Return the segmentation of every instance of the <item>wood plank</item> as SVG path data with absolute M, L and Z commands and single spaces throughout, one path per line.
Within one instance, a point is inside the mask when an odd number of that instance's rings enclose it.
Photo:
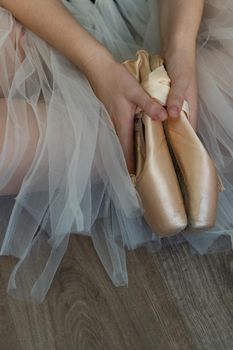
M 67 252 L 57 273 L 47 297 L 43 304 L 39 305 L 17 301 L 6 295 L 5 290 L 10 271 L 14 264 L 14 258 L 0 258 L 0 270 L 2 279 L 1 290 L 1 328 L 0 349 L 59 349 L 79 350 L 100 349 L 141 350 L 200 349 L 217 350 L 233 348 L 232 323 L 233 319 L 232 278 L 233 254 L 214 254 L 207 256 L 193 256 L 186 245 L 167 247 L 158 253 L 148 253 L 144 247 L 128 253 L 129 286 L 116 288 L 112 284 L 99 261 L 89 238 L 72 235 Z

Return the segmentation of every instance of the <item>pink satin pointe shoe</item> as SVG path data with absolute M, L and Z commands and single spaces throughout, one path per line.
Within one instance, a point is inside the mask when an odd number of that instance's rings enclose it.
M 179 185 L 174 167 L 169 151 L 164 131 L 162 122 L 154 121 L 142 111 L 135 119 L 135 142 L 136 164 L 136 172 L 131 177 L 140 196 L 145 210 L 145 219 L 152 228 L 154 232 L 162 236 L 170 236 L 178 233 L 185 229 L 187 225 L 187 218 L 181 191 Z M 138 52 L 136 60 L 129 60 L 123 63 L 130 72 L 142 85 L 147 83 L 151 70 L 149 59 L 149 55 L 143 51 Z M 148 91 L 145 85 L 146 90 L 153 96 L 153 91 Z
M 145 210 L 145 218 L 154 231 L 162 236 L 169 236 L 182 231 L 186 228 L 190 230 L 198 231 L 213 227 L 216 220 L 218 193 L 224 189 L 213 162 L 188 120 L 189 113 L 187 101 L 185 101 L 179 119 L 169 119 L 163 122 L 154 121 L 142 111 L 135 119 L 135 136 L 136 172 L 131 177 L 140 196 Z M 160 103 L 165 106 L 170 89 L 170 80 L 163 64 L 163 59 L 157 55 L 149 55 L 145 50 L 139 50 L 137 54 L 137 60 L 129 60 L 123 63 L 126 67 L 148 93 Z
M 177 121 L 170 118 L 164 122 L 165 131 L 167 139 L 171 147 L 171 151 L 178 168 L 177 173 L 184 199 L 188 221 L 188 227 L 194 231 L 205 230 L 214 226 L 216 220 L 218 197 L 218 192 L 224 190 L 221 180 L 218 175 L 214 163 L 195 132 L 188 120 L 188 114 L 184 107 Z
M 163 122 L 166 137 L 177 173 L 177 175 L 183 195 L 188 222 L 188 227 L 189 232 L 194 231 L 202 231 L 210 228 L 214 226 L 216 221 L 218 198 L 218 191 L 224 191 L 224 188 L 213 161 L 192 127 L 189 121 L 189 111 L 188 104 L 185 100 L 179 118 L 175 119 L 169 118 Z M 159 101 L 166 106 L 166 102 L 170 88 L 171 81 L 163 65 L 157 69 L 157 75 L 153 72 L 155 78 L 161 82 L 160 91 L 163 97 L 160 96 Z M 151 61 L 157 62 L 159 58 L 151 56 Z M 146 87 L 148 92 L 148 82 Z

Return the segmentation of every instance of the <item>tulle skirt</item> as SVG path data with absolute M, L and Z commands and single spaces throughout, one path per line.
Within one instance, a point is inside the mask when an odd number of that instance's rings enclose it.
M 129 176 L 121 147 L 108 113 L 94 94 L 86 78 L 77 67 L 33 33 L 16 21 L 10 12 L 0 7 L 0 128 L 4 130 L 0 145 L 0 189 L 1 255 L 14 255 L 18 260 L 10 276 L 7 291 L 13 297 L 39 303 L 43 301 L 66 250 L 71 233 L 89 236 L 103 266 L 115 286 L 128 285 L 126 251 L 143 245 L 153 252 L 162 247 L 163 243 L 188 242 L 192 250 L 201 254 L 208 253 L 221 235 L 228 235 L 231 241 L 233 230 L 233 58 L 233 0 L 206 0 L 204 15 L 198 37 L 197 57 L 199 98 L 198 133 L 215 162 L 226 190 L 219 194 L 219 204 L 216 226 L 208 231 L 197 234 L 185 232 L 165 241 L 145 223 L 143 206 Z M 155 0 L 97 0 L 95 4 L 85 0 L 62 1 L 81 24 L 110 50 L 119 62 L 134 57 L 137 50 L 144 48 L 151 52 L 160 52 L 158 6 Z

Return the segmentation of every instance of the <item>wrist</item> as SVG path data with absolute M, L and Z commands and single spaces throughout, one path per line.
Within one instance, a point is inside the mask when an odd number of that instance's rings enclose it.
M 196 42 L 195 40 L 185 41 L 187 39 L 182 40 L 181 36 L 176 41 L 174 37 L 173 40 L 167 42 L 166 45 L 162 45 L 161 50 L 161 54 L 162 56 L 165 60 L 165 62 L 169 60 L 174 58 L 182 60 L 184 62 L 189 63 L 190 66 L 194 66 L 196 62 Z
M 195 55 L 196 49 L 196 36 L 194 35 L 188 35 L 184 33 L 177 33 L 162 39 L 161 48 L 161 49 L 164 54 L 168 53 L 172 53 L 176 51 L 185 52 L 189 52 L 191 56 L 192 54 Z
M 100 44 L 95 44 L 92 48 L 88 50 L 88 52 L 79 63 L 78 65 L 79 67 L 88 78 L 94 75 L 98 75 L 99 70 L 108 65 L 115 62 L 114 58 L 111 54 L 105 47 Z
M 107 49 L 103 47 L 95 52 L 95 53 L 90 55 L 86 58 L 85 63 L 82 70 L 90 84 L 95 94 L 98 95 L 98 91 L 99 87 L 106 79 L 110 72 L 112 72 L 115 68 L 118 63 Z

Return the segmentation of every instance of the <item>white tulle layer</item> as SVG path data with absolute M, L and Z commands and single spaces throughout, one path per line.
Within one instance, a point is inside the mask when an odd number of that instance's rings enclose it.
M 115 285 L 128 285 L 125 249 L 134 249 L 144 244 L 153 251 L 160 248 L 162 242 L 156 233 L 151 232 L 144 220 L 142 205 L 128 174 L 121 147 L 107 112 L 93 93 L 88 82 L 81 72 L 64 57 L 16 21 L 8 11 L 0 7 L 0 91 L 6 102 L 7 120 L 2 150 L 0 154 L 0 190 L 4 195 L 4 190 L 11 181 L 16 182 L 17 196 L 2 195 L 0 216 L 2 235 L 0 255 L 13 255 L 19 259 L 11 274 L 8 286 L 8 293 L 17 298 L 42 302 L 50 286 L 56 271 L 64 255 L 71 233 L 89 235 L 103 266 Z M 216 163 L 226 191 L 220 194 L 217 224 L 212 230 L 196 235 L 187 232 L 168 241 L 188 241 L 194 250 L 200 253 L 208 252 L 214 242 L 222 233 L 232 236 L 233 208 L 233 40 L 233 2 L 215 0 L 206 2 L 206 10 L 198 38 L 199 123 L 198 132 Z M 85 28 L 108 47 L 119 61 L 134 56 L 136 49 L 144 48 L 152 52 L 159 52 L 158 12 L 155 0 L 118 0 L 117 4 L 109 0 L 97 0 L 95 5 L 86 0 L 74 0 L 69 3 L 62 1 Z M 18 171 L 31 142 L 30 118 L 36 118 L 38 130 L 38 142 L 31 164 L 20 185 L 13 177 Z

